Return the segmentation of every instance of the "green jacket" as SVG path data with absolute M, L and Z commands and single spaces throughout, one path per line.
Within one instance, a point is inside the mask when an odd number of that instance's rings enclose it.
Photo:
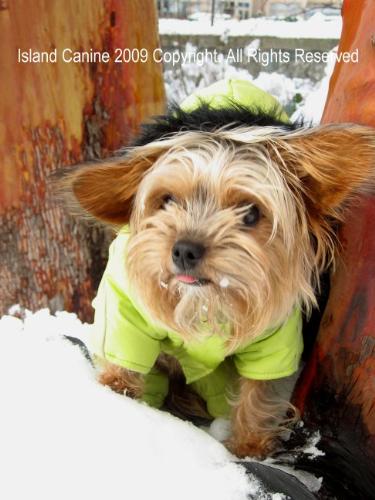
M 162 352 L 175 356 L 179 361 L 188 383 L 206 400 L 209 413 L 214 417 L 227 415 L 229 408 L 226 399 L 226 393 L 231 389 L 236 372 L 246 378 L 264 380 L 281 378 L 292 374 L 297 370 L 303 347 L 301 313 L 297 308 L 285 323 L 276 329 L 267 331 L 260 337 L 226 357 L 225 350 L 225 339 L 218 335 L 207 336 L 202 340 L 185 344 L 178 333 L 164 329 L 153 322 L 142 308 L 129 284 L 125 268 L 126 245 L 129 237 L 128 228 L 123 228 L 111 245 L 107 267 L 100 284 L 97 296 L 94 300 L 95 314 L 94 331 L 90 340 L 90 346 L 93 353 L 113 363 L 145 375 L 146 387 L 143 399 L 153 406 L 161 407 L 168 391 L 168 378 L 154 368 L 157 357 Z
M 233 386 L 237 374 L 250 379 L 267 380 L 289 376 L 297 371 L 303 347 L 301 311 L 296 308 L 284 324 L 273 330 L 268 330 L 249 344 L 238 349 L 231 356 L 226 356 L 225 345 L 225 338 L 216 334 L 207 335 L 202 340 L 185 343 L 177 332 L 167 330 L 154 322 L 143 309 L 129 283 L 125 267 L 126 249 L 129 236 L 128 227 L 124 227 L 110 246 L 108 263 L 93 304 L 95 308 L 94 330 L 90 340 L 91 351 L 98 356 L 118 365 L 145 375 L 145 389 L 143 399 L 152 406 L 161 407 L 168 392 L 168 377 L 157 370 L 154 366 L 158 356 L 161 352 L 175 356 L 180 363 L 188 384 L 206 400 L 208 412 L 214 417 L 227 416 L 229 409 L 226 396 Z M 256 94 L 256 103 L 272 109 L 278 106 L 283 120 L 287 120 L 286 115 L 273 97 L 247 82 L 232 80 L 228 82 L 219 82 L 187 99 L 182 105 L 186 111 L 194 109 L 203 98 L 211 107 L 221 107 L 228 104 L 227 97 L 252 106 L 248 96 Z

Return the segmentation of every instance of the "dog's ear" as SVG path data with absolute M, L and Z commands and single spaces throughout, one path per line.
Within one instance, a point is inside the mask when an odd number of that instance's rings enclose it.
M 144 148 L 136 148 L 122 157 L 99 163 L 81 166 L 65 175 L 60 185 L 65 192 L 70 192 L 83 210 L 92 216 L 104 222 L 116 225 L 122 225 L 129 222 L 134 198 L 142 178 L 158 157 L 161 151 L 143 151 Z
M 325 268 L 328 263 L 332 262 L 334 254 L 334 225 L 343 219 L 343 209 L 354 196 L 363 193 L 373 193 L 375 189 L 375 129 L 356 125 L 325 125 L 295 133 L 273 141 L 271 155 L 277 156 L 276 160 L 286 172 L 286 176 L 292 190 L 297 191 L 303 197 L 309 229 L 314 238 L 316 245 L 316 258 L 321 269 Z
M 341 206 L 355 194 L 363 192 L 373 192 L 375 184 L 375 129 L 357 125 L 327 125 L 310 129 L 301 134 L 292 134 L 290 139 L 282 140 L 277 148 L 289 171 L 298 177 L 302 183 L 307 208 L 320 217 L 337 216 Z

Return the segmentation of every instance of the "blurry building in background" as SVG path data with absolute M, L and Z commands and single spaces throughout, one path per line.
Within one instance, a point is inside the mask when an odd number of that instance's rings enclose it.
M 165 0 L 157 0 L 157 7 L 159 15 L 159 17 L 169 17 L 174 16 L 176 15 L 176 11 L 175 6 L 176 8 L 176 3 L 175 1 Z
M 334 14 L 336 9 L 340 8 L 342 4 L 342 0 L 239 0 L 215 0 L 215 12 L 217 15 L 224 14 L 239 20 L 247 19 L 253 16 L 287 16 L 300 14 L 306 12 L 321 11 L 327 15 Z M 213 4 L 213 0 L 157 0 L 157 4 L 160 17 L 168 17 L 189 18 L 199 20 L 199 15 L 210 14 Z
M 307 0 L 253 0 L 253 16 L 267 16 L 278 15 L 283 16 L 294 15 L 298 13 L 302 10 L 306 8 L 307 4 Z
M 311 11 L 318 11 L 320 10 L 327 15 L 334 14 L 336 9 L 341 8 L 342 4 L 342 0 L 252 0 L 251 16 L 257 16 L 261 15 L 266 16 L 284 16 L 295 15 Z M 235 18 L 242 19 L 238 15 L 234 15 Z M 242 3 L 240 2 L 225 2 L 228 3 Z
M 199 13 L 205 13 L 209 14 L 211 12 L 212 4 L 212 0 L 157 0 L 157 5 L 160 17 L 172 17 L 187 18 L 191 15 Z M 215 4 L 219 5 L 220 4 L 219 0 L 216 0 Z
M 237 0 L 229 1 L 225 0 L 220 2 L 220 8 L 223 13 L 227 14 L 236 19 L 242 20 L 247 19 L 253 15 L 254 0 L 242 1 Z
M 199 17 L 194 17 L 194 15 L 205 14 L 209 15 L 211 12 L 213 4 L 213 0 L 158 0 L 157 4 L 160 17 L 173 17 L 199 19 Z M 254 0 L 241 1 L 239 0 L 230 1 L 224 0 L 214 0 L 215 14 L 219 15 L 223 13 L 237 19 L 247 19 L 253 15 L 253 8 Z

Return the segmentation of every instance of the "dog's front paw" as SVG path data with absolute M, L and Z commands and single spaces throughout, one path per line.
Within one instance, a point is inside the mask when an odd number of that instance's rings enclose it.
M 115 392 L 126 395 L 135 399 L 140 399 L 143 392 L 143 379 L 142 375 L 131 371 L 116 365 L 108 364 L 100 374 L 98 379 L 101 384 L 108 386 Z
M 278 442 L 274 436 L 263 436 L 252 434 L 248 435 L 229 439 L 226 444 L 227 448 L 235 455 L 240 458 L 251 457 L 262 460 L 272 455 L 277 448 Z

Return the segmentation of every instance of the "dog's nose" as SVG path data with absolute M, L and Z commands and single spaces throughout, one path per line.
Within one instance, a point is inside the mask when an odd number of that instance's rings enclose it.
M 172 251 L 172 258 L 174 263 L 178 268 L 179 270 L 186 271 L 193 270 L 199 262 L 203 256 L 205 249 L 203 245 L 197 242 L 186 240 L 179 240 L 174 244 Z

